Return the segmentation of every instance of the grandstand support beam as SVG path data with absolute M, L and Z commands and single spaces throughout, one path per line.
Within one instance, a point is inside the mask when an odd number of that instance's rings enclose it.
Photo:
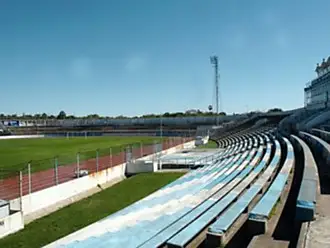
M 216 100 L 216 124 L 218 127 L 219 123 L 219 82 L 218 65 L 218 56 L 211 56 L 210 59 L 211 64 L 214 65 L 215 75 L 215 82 Z

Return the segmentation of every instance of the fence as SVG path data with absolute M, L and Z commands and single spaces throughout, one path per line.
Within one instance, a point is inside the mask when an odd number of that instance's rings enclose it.
M 13 199 L 50 187 L 69 181 L 80 176 L 79 173 L 87 170 L 89 174 L 99 171 L 136 159 L 159 152 L 189 141 L 191 138 L 174 137 L 176 138 L 168 138 L 160 142 L 127 144 L 125 145 L 100 149 L 89 151 L 84 151 L 73 154 L 65 154 L 46 159 L 34 161 L 29 161 L 25 163 L 14 166 L 12 170 L 0 170 L 0 199 L 9 200 Z

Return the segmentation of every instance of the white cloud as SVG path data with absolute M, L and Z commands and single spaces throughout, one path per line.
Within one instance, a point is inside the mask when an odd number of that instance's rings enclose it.
M 89 78 L 92 74 L 92 62 L 90 58 L 84 57 L 80 57 L 82 58 L 76 58 L 71 61 L 70 68 L 70 74 L 75 78 L 80 79 L 84 79 Z
M 145 67 L 147 62 L 145 58 L 137 56 L 136 56 L 128 59 L 125 65 L 125 69 L 129 72 L 135 72 L 139 71 Z

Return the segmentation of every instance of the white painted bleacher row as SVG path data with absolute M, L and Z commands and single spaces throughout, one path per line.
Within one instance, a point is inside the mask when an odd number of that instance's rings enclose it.
M 248 151 L 244 152 L 240 160 L 235 163 L 227 177 L 225 178 L 217 185 L 212 189 L 212 193 L 216 193 L 213 196 L 209 197 L 211 195 L 204 197 L 206 198 L 203 203 L 198 206 L 178 221 L 174 223 L 168 228 L 154 237 L 149 241 L 145 243 L 142 247 L 154 247 L 160 245 L 165 242 L 165 241 L 187 225 L 192 222 L 201 214 L 213 205 L 216 201 L 217 197 L 220 193 L 219 194 L 219 189 L 222 193 L 229 187 L 228 184 L 239 172 L 243 170 L 251 160 L 256 153 L 255 148 L 249 152 Z M 183 229 L 180 233 L 185 231 L 188 229 Z
M 329 143 L 330 141 L 330 132 L 323 130 L 315 128 L 314 127 L 311 131 L 312 134 L 317 136 L 324 140 L 325 141 Z
M 220 147 L 227 147 L 227 146 L 236 142 L 237 142 L 237 138 L 242 137 L 240 136 L 249 135 L 247 136 L 251 135 L 249 134 L 252 130 L 247 129 L 236 133 L 230 134 L 230 135 L 223 138 L 218 141 Z M 263 128 L 260 128 L 257 130 L 254 131 L 257 133 L 261 131 L 267 131 L 270 129 L 267 127 Z
M 192 183 L 197 181 L 201 183 L 210 179 L 206 176 L 211 172 L 214 172 L 213 168 L 219 165 L 213 165 L 215 166 L 206 167 L 198 169 L 189 173 L 172 183 L 164 187 L 158 191 L 151 195 L 123 210 L 116 213 L 109 217 L 114 218 L 117 216 L 122 216 L 129 212 L 134 213 L 133 211 L 139 208 L 145 206 L 144 202 L 149 201 L 149 199 L 156 198 L 160 195 L 164 195 L 163 202 L 166 198 L 166 193 L 170 193 L 173 192 L 172 188 L 177 195 L 180 192 L 176 191 L 177 186 L 181 187 L 187 186 Z M 234 146 L 228 148 L 223 154 L 223 156 L 236 153 L 240 149 L 241 149 L 247 144 L 246 140 L 243 144 L 243 142 L 238 143 Z M 225 162 L 230 162 L 233 158 L 225 160 Z M 146 205 L 146 206 L 150 208 L 150 205 Z
M 256 154 L 255 149 L 249 154 L 252 154 L 253 160 L 251 161 L 247 159 L 238 170 L 235 171 L 230 177 L 225 187 L 215 194 L 210 200 L 212 202 L 212 206 L 208 210 L 203 213 L 203 215 L 196 219 L 176 235 L 170 239 L 167 243 L 169 247 L 185 247 L 189 242 L 212 222 L 218 216 L 219 216 L 224 209 L 237 199 L 239 192 L 235 192 L 235 188 L 248 173 L 257 165 L 258 165 L 263 155 L 263 147 L 260 146 Z M 234 191 L 230 191 L 234 189 Z
M 265 233 L 267 230 L 267 223 L 271 216 L 271 211 L 276 205 L 278 201 L 283 193 L 285 186 L 288 182 L 289 176 L 294 166 L 295 160 L 293 147 L 291 143 L 287 138 L 283 138 L 285 145 L 287 149 L 287 153 L 286 158 L 282 167 L 276 177 L 267 191 L 262 197 L 261 199 L 252 210 L 249 214 L 249 222 L 255 226 L 255 232 L 259 234 Z M 280 146 L 277 150 L 273 159 L 274 163 L 279 163 L 281 155 Z
M 278 167 L 280 163 L 281 150 L 279 142 L 275 139 L 275 153 L 271 161 L 271 150 L 267 148 L 267 152 L 262 162 L 255 170 L 254 173 L 250 173 L 246 180 L 245 184 L 242 184 L 238 191 L 241 192 L 241 188 L 249 186 L 253 180 L 255 178 L 259 176 L 258 180 L 250 186 L 248 190 L 221 216 L 217 220 L 217 221 L 210 226 L 208 236 L 215 234 L 218 236 L 221 235 L 225 235 L 231 226 L 235 221 L 249 206 L 252 201 L 256 198 L 259 193 L 263 191 L 265 185 L 271 178 Z M 261 175 L 259 174 L 264 171 Z
M 202 168 L 187 174 L 187 175 L 179 179 L 173 183 L 156 192 L 145 199 L 134 204 L 127 208 L 109 217 L 113 219 L 117 216 L 120 215 L 121 219 L 126 212 L 128 212 L 132 214 L 139 214 L 135 211 L 129 211 L 132 210 L 130 209 L 135 210 L 141 206 L 142 205 L 146 205 L 142 203 L 149 200 L 148 199 L 157 197 L 157 195 L 162 195 L 162 193 L 158 193 L 166 190 L 170 192 L 172 187 L 180 186 L 178 187 L 183 187 L 188 185 L 185 181 L 189 183 L 189 181 L 194 179 L 196 176 L 200 178 L 213 168 L 211 167 L 209 168 Z M 225 154 L 226 155 L 229 153 L 234 153 L 241 149 L 248 144 L 246 143 L 248 142 L 243 142 L 236 144 L 236 146 L 229 148 Z M 233 158 L 226 159 L 227 166 L 234 161 L 237 160 L 240 155 L 238 154 L 235 158 L 231 157 Z M 159 199 L 161 199 L 165 202 L 168 202 L 167 197 L 163 197 Z M 180 193 L 177 191 L 173 192 L 177 195 Z M 146 211 L 145 212 L 150 216 L 150 212 Z M 201 183 L 205 182 L 201 180 L 200 180 L 198 181 Z M 210 180 L 208 176 L 206 182 Z M 148 208 L 149 206 L 149 211 L 151 206 L 147 205 Z M 214 165 L 217 166 L 219 165 Z
M 304 158 L 304 163 L 302 180 L 299 191 L 298 197 L 296 203 L 296 219 L 302 221 L 313 221 L 316 209 L 316 203 L 317 195 L 319 191 L 318 169 L 311 150 L 305 142 L 301 139 L 295 135 L 291 135 L 291 138 L 297 143 L 297 147 L 299 147 L 303 154 Z
M 301 132 L 303 131 L 299 132 L 299 137 L 303 139 L 312 146 L 314 147 L 316 152 L 321 154 L 323 159 L 324 159 L 326 164 L 329 165 L 330 163 L 330 145 L 323 139 L 315 135 L 305 132 Z M 322 137 L 323 136 L 322 133 L 320 133 L 318 134 Z M 329 172 L 329 177 L 330 175 L 330 169 Z
M 214 233 L 226 234 L 234 223 L 260 191 L 263 192 L 266 184 L 278 168 L 281 154 L 281 147 L 278 141 L 267 132 L 260 132 L 256 131 L 252 133 L 243 133 L 239 135 L 233 135 L 224 152 L 219 154 L 217 163 L 202 167 L 190 172 L 145 198 L 108 217 L 50 244 L 45 247 L 132 247 L 157 247 L 165 244 L 171 247 L 184 247 L 211 224 L 209 231 L 210 236 Z M 286 166 L 281 170 L 282 175 L 291 170 Z M 287 159 L 293 159 L 288 155 Z M 217 217 L 218 221 L 214 222 Z

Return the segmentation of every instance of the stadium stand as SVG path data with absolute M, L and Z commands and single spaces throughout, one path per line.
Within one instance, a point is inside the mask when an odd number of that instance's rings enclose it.
M 323 130 L 321 129 L 313 128 L 312 130 L 311 128 L 311 133 L 319 137 L 329 143 L 330 141 L 330 132 L 328 131 Z
M 320 125 L 320 129 L 326 131 L 330 132 L 328 131 L 330 131 L 330 127 L 329 123 L 327 124 Z
M 254 227 L 250 229 L 253 229 L 256 234 L 261 234 L 267 232 L 267 221 L 270 219 L 272 210 L 274 208 L 281 197 L 284 188 L 288 180 L 290 173 L 293 168 L 295 161 L 294 156 L 294 152 L 293 147 L 291 143 L 287 138 L 283 138 L 286 146 L 287 152 L 286 159 L 280 171 L 265 194 L 263 195 L 261 199 L 252 210 L 249 215 L 249 224 Z
M 2 124 L 1 120 L 0 122 L 0 135 L 9 135 L 10 133 L 10 132 L 6 126 Z
M 329 108 L 325 108 L 327 109 L 319 110 L 319 114 L 317 115 L 306 123 L 306 127 L 305 130 L 309 130 L 320 125 L 329 120 L 330 116 L 330 112 Z
M 313 149 L 313 146 L 317 154 L 320 154 L 321 156 L 324 160 L 326 165 L 329 165 L 330 163 L 330 146 L 327 142 L 320 138 L 316 136 L 306 132 L 301 132 L 303 131 L 299 132 L 299 136 L 312 146 Z M 330 175 L 330 171 L 328 169 L 328 175 Z
M 271 161 L 270 158 L 271 155 L 269 151 L 267 160 L 262 161 L 265 163 L 261 168 L 265 167 L 269 163 L 268 167 L 253 185 L 244 193 L 240 199 L 233 204 L 216 222 L 211 225 L 208 232 L 208 236 L 211 240 L 214 235 L 218 240 L 219 236 L 221 238 L 227 234 L 229 229 L 244 211 L 247 212 L 250 205 L 253 200 L 257 198 L 258 194 L 262 193 L 265 191 L 267 183 L 270 181 L 280 163 L 281 149 L 279 142 L 275 139 L 275 153 Z M 254 175 L 257 176 L 257 174 Z
M 316 200 L 318 192 L 318 187 L 319 187 L 317 166 L 312 153 L 310 149 L 306 143 L 298 137 L 292 134 L 291 137 L 297 144 L 301 148 L 304 158 L 303 176 L 302 181 L 300 187 L 296 205 L 296 219 L 300 221 L 311 221 L 314 219 L 316 204 Z
M 201 161 L 195 161 L 195 166 L 185 175 L 141 200 L 99 221 L 58 240 L 44 247 L 132 247 L 152 248 L 157 247 L 197 247 L 202 243 L 209 247 L 216 247 L 228 244 L 243 227 L 247 226 L 252 236 L 257 237 L 266 233 L 270 222 L 276 226 L 280 219 L 272 216 L 282 214 L 282 209 L 276 210 L 279 202 L 285 209 L 296 168 L 303 169 L 301 181 L 293 185 L 299 188 L 294 199 L 294 215 L 297 222 L 312 222 L 315 218 L 317 198 L 319 191 L 319 170 L 314 153 L 321 155 L 325 162 L 324 167 L 329 166 L 330 159 L 329 132 L 323 130 L 328 119 L 324 116 L 328 113 L 328 109 L 309 109 L 303 108 L 286 115 L 274 115 L 274 119 L 266 119 L 262 116 L 255 115 L 235 122 L 222 128 L 200 128 L 200 132 L 212 133 L 209 140 L 214 140 L 221 149 L 217 153 L 213 163 L 205 163 Z M 304 160 L 297 166 L 295 152 L 299 152 L 299 159 Z
M 182 243 L 188 241 L 205 228 L 229 205 L 239 196 L 241 191 L 248 187 L 268 163 L 273 145 L 266 134 L 254 133 L 234 137 L 223 153 L 219 153 L 219 162 L 211 165 L 202 167 L 192 171 L 170 184 L 132 205 L 102 220 L 53 243 L 47 247 L 52 247 L 63 244 L 67 247 L 85 247 L 89 246 L 106 247 L 156 247 L 163 244 L 176 245 L 176 240 Z M 137 238 L 132 239 L 130 234 L 138 233 Z M 102 230 L 98 227 L 102 226 Z

